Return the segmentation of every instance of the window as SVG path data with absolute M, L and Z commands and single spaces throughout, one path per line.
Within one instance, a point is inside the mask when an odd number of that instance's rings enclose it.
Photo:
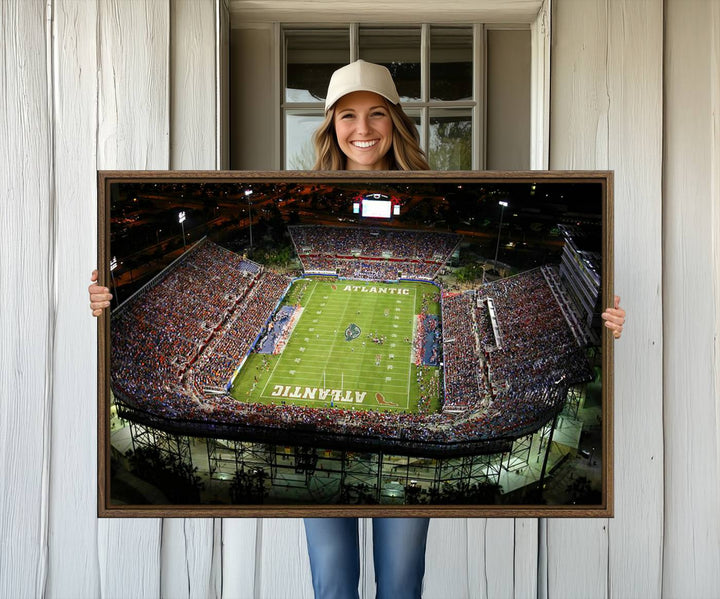
M 322 29 L 287 29 L 283 30 L 284 68 L 283 100 L 282 104 L 284 149 L 283 160 L 285 169 L 310 169 L 314 161 L 311 135 L 322 120 L 324 112 L 323 102 L 330 76 L 335 69 L 357 58 L 385 65 L 392 72 L 404 110 L 417 122 L 422 147 L 426 150 L 431 168 L 442 170 L 466 170 L 480 167 L 482 132 L 479 78 L 485 70 L 479 59 L 478 44 L 482 43 L 482 29 L 478 26 L 446 26 L 421 25 L 398 27 L 381 27 L 362 25 Z
M 288 24 L 284 26 L 271 22 L 237 23 L 230 35 L 230 99 L 229 122 L 230 168 L 240 170 L 311 169 L 315 160 L 311 137 L 324 115 L 324 97 L 332 71 L 358 58 L 387 65 L 394 75 L 405 111 L 414 119 L 431 166 L 436 169 L 482 169 L 505 170 L 530 168 L 531 134 L 531 55 L 544 56 L 531 48 L 531 25 L 454 25 Z M 547 103 L 534 102 L 536 120 L 545 113 Z M 534 93 L 542 101 L 542 77 Z

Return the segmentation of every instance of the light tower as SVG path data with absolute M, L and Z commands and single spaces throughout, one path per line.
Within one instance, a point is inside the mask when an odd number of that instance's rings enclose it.
M 181 224 L 183 243 L 183 252 L 187 251 L 186 250 L 186 245 L 184 229 L 184 223 L 186 219 L 185 211 L 180 211 L 182 212 L 179 212 L 178 220 L 179 224 Z
M 249 224 L 250 247 L 251 249 L 253 245 L 252 228 L 252 213 L 251 209 L 252 205 L 250 197 L 253 193 L 251 189 L 246 189 L 244 193 L 248 202 Z
M 117 257 L 113 256 L 110 262 L 110 271 L 116 302 L 117 305 L 119 305 L 119 295 L 117 291 L 117 287 L 115 282 L 114 275 L 113 271 L 117 268 Z
M 498 203 L 501 207 L 501 212 L 499 224 L 497 244 L 496 245 L 496 249 L 494 261 L 495 266 L 495 270 L 498 271 L 497 264 L 499 249 L 501 233 L 502 222 L 503 218 L 504 210 L 509 204 L 505 201 L 499 201 Z

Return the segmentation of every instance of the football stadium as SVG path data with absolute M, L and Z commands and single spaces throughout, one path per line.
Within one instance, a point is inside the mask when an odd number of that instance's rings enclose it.
M 468 247 L 467 236 L 456 231 L 387 226 L 370 212 L 380 210 L 390 220 L 406 202 L 388 194 L 366 193 L 353 198 L 355 218 L 279 220 L 290 258 L 281 265 L 236 245 L 204 236 L 187 246 L 183 229 L 183 250 L 112 311 L 111 326 L 111 387 L 115 416 L 134 425 L 133 445 L 173 446 L 179 460 L 192 451 L 178 439 L 207 439 L 211 474 L 230 453 L 236 469 L 243 470 L 246 462 L 273 472 L 272 465 L 292 454 L 296 473 L 315 473 L 319 454 L 393 456 L 468 464 L 481 455 L 484 481 L 492 469 L 486 456 L 507 456 L 507 464 L 529 461 L 532 434 L 550 435 L 559 415 L 577 400 L 578 391 L 596 379 L 592 348 L 598 345 L 599 254 L 581 250 L 585 230 L 576 224 L 557 224 L 559 259 L 525 269 L 502 270 L 498 259 L 483 268 L 481 280 L 460 283 L 456 267 Z M 464 466 L 462 474 L 434 473 L 434 480 L 473 476 Z M 276 447 L 270 460 L 257 458 L 257 448 Z M 249 215 L 248 228 L 252 245 L 253 216 Z M 388 486 L 378 481 L 376 496 Z

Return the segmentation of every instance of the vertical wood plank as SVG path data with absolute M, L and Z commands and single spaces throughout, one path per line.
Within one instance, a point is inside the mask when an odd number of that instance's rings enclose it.
M 204 170 L 217 168 L 216 160 L 217 90 L 215 4 L 214 0 L 171 0 L 170 9 L 171 22 L 170 37 L 170 169 Z
M 550 169 L 608 168 L 607 148 L 609 100 L 606 87 L 607 27 L 606 0 L 590 0 L 580 3 L 569 0 L 554 0 L 552 7 L 551 85 L 550 125 L 551 129 Z
M 559 521 L 548 520 L 547 575 L 547 597 L 556 597 L 572 599 L 579 597 L 588 598 L 603 598 L 608 596 L 608 554 L 607 521 L 599 522 L 591 522 L 571 519 Z
M 217 123 L 217 169 L 226 170 L 230 168 L 230 130 L 229 107 L 230 73 L 230 18 L 228 0 L 215 0 L 216 37 L 217 99 L 216 97 L 218 118 Z
M 662 546 L 662 451 L 662 333 L 657 325 L 662 319 L 661 277 L 662 85 L 662 2 L 602 1 L 580 3 L 558 0 L 553 3 L 553 35 L 551 139 L 551 168 L 608 168 L 615 171 L 615 287 L 630 315 L 628 329 L 615 348 L 615 519 L 607 521 L 547 521 L 548 597 L 659 596 Z
M 423 599 L 442 599 L 448 597 L 449 591 L 452 590 L 452 596 L 457 599 L 480 598 L 486 597 L 482 584 L 475 578 L 471 582 L 469 570 L 475 571 L 484 567 L 479 559 L 470 560 L 468 543 L 482 544 L 485 531 L 478 527 L 484 527 L 486 520 L 477 520 L 474 526 L 469 526 L 469 520 L 460 518 L 435 518 L 430 520 L 426 553 L 426 569 L 423 587 Z M 470 529 L 474 530 L 473 538 L 470 542 Z M 471 584 L 478 594 L 471 594 Z
M 514 520 L 513 592 L 513 597 L 517 598 L 532 597 L 540 597 L 539 560 L 539 519 L 519 518 Z
M 217 131 L 216 98 L 216 33 L 214 0 L 170 0 L 170 169 L 191 170 L 211 169 L 216 167 L 216 135 Z M 222 584 L 221 555 L 212 551 L 222 528 L 215 527 L 212 519 L 188 519 L 173 518 L 164 520 L 162 529 L 161 596 L 175 599 L 190 598 L 218 597 Z
M 548 169 L 549 153 L 549 117 L 550 95 L 550 52 L 551 30 L 551 0 L 544 0 L 536 18 L 531 27 L 531 88 L 530 92 L 531 112 L 531 131 L 530 168 L 544 170 Z
M 260 533 L 257 538 L 258 542 L 257 560 L 255 566 L 254 597 L 264 597 L 282 599 L 312 599 L 313 595 L 308 554 L 304 528 L 302 519 L 269 518 L 257 520 Z
M 212 598 L 222 598 L 223 594 L 223 519 L 213 519 L 213 540 L 211 564 L 212 564 L 210 579 L 212 586 L 207 595 Z
M 169 165 L 169 107 L 168 90 L 169 2 L 125 2 L 121 0 L 101 0 L 98 5 L 99 55 L 98 169 L 167 169 Z M 118 597 L 153 598 L 160 596 L 162 520 L 156 519 L 105 519 L 99 521 L 99 553 L 102 597 Z
M 257 590 L 255 576 L 257 570 L 259 557 L 257 549 L 261 532 L 257 529 L 262 520 L 252 518 L 222 519 L 222 556 L 223 574 L 222 595 L 223 599 L 253 599 L 261 596 Z M 283 559 L 288 552 L 282 548 Z
M 100 57 L 99 82 L 98 169 L 167 169 L 169 165 L 169 67 L 168 63 L 169 31 L 169 1 L 143 2 L 128 2 L 121 0 L 98 0 L 99 53 Z
M 664 399 L 666 500 L 663 566 L 663 593 L 667 596 L 714 597 L 720 590 L 720 521 L 718 517 L 720 461 L 718 420 L 720 412 L 719 361 L 717 351 L 720 326 L 717 290 L 720 277 L 718 254 L 718 207 L 720 200 L 718 173 L 720 130 L 718 126 L 720 77 L 717 72 L 720 41 L 720 11 L 714 2 L 669 0 L 666 4 L 666 52 L 664 228 L 665 275 L 663 293 L 666 307 L 663 332 L 665 336 L 665 395 Z
M 427 599 L 442 599 L 451 595 L 458 598 L 480 598 L 513 597 L 515 584 L 514 557 L 516 542 L 514 531 L 515 521 L 511 519 L 491 519 L 437 518 L 431 520 L 426 557 L 426 573 L 423 597 Z M 534 580 L 522 586 L 532 587 L 534 594 Z
M 215 529 L 212 519 L 194 518 L 168 518 L 163 520 L 162 532 L 161 571 L 161 596 L 173 599 L 192 598 L 219 597 L 217 590 L 221 585 L 221 570 L 214 567 L 214 560 L 221 560 L 221 556 L 214 553 L 215 539 Z
M 552 7 L 553 12 L 551 62 L 551 76 L 550 169 L 608 168 L 608 117 L 609 101 L 606 84 L 607 70 L 607 18 L 605 2 L 601 0 L 578 3 L 555 0 Z M 548 597 L 569 598 L 603 598 L 608 596 L 608 553 L 607 520 L 586 521 L 574 520 L 548 520 L 541 530 L 547 536 L 541 539 L 541 549 L 547 569 L 543 574 Z
M 98 560 L 100 573 L 101 597 L 105 599 L 145 598 L 154 599 L 160 596 L 160 552 L 162 520 L 156 519 L 131 519 L 105 519 L 99 520 Z
M 372 597 L 376 591 L 374 564 L 373 545 L 373 526 L 371 518 L 360 518 L 358 522 L 359 530 L 360 573 L 359 590 L 361 598 Z
M 48 79 L 46 6 L 43 0 L 26 2 L 3 2 L 0 6 L 0 62 L 2 69 L 0 80 L 0 190 L 0 326 L 0 464 L 0 597 L 40 597 L 43 593 L 47 571 L 46 564 L 47 522 L 49 506 L 48 488 L 51 393 L 53 366 L 52 359 L 55 319 L 52 296 L 53 264 L 51 233 L 53 214 L 51 116 L 48 112 L 50 84 Z
M 503 519 L 488 519 L 485 530 L 483 550 L 484 554 L 484 574 L 486 593 L 487 598 L 515 597 L 516 573 L 514 568 L 516 559 L 516 547 L 519 539 L 516 534 L 515 520 L 505 518 Z M 474 540 L 480 535 L 472 535 L 473 527 L 469 526 L 469 555 L 472 559 Z M 532 574 L 532 569 L 524 568 L 519 574 Z M 534 596 L 534 589 L 525 579 L 523 583 L 529 586 Z M 534 557 L 531 551 L 524 554 L 529 557 Z M 469 520 L 473 525 L 477 520 Z M 537 547 L 537 536 L 534 540 Z M 476 593 L 471 593 L 472 597 Z
M 97 555 L 97 446 L 96 361 L 97 323 L 89 313 L 87 295 L 88 276 L 94 267 L 97 225 L 96 173 L 97 73 L 97 5 L 79 0 L 57 0 L 53 6 L 53 47 L 54 181 L 56 196 L 54 253 L 56 274 L 54 300 L 57 317 L 52 384 L 53 395 L 49 538 L 49 572 L 46 597 L 100 597 L 100 579 Z
M 711 50 L 711 66 L 710 70 L 711 88 L 712 122 L 711 157 L 711 196 L 713 200 L 711 204 L 712 257 L 712 271 L 714 275 L 714 330 L 713 334 L 714 344 L 713 353 L 715 357 L 713 368 L 713 385 L 716 399 L 720 394 L 720 233 L 720 177 L 720 26 L 720 6 L 714 4 L 711 15 L 711 22 L 713 26 L 713 36 Z M 715 431 L 720 430 L 720 410 L 715 409 L 716 419 Z
M 664 592 L 662 585 L 664 450 L 662 425 L 663 367 L 663 332 L 658 325 L 663 319 L 662 281 L 663 259 L 662 233 L 663 121 L 663 0 L 614 0 L 608 3 L 608 26 L 609 168 L 615 171 L 614 221 L 615 225 L 615 289 L 629 315 L 627 333 L 615 344 L 614 449 L 615 518 L 609 521 L 609 588 L 611 597 L 661 596 Z

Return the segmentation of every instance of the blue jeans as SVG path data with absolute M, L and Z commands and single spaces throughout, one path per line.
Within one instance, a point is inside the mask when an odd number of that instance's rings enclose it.
M 425 552 L 429 518 L 373 518 L 373 551 L 377 599 L 420 599 L 425 565 Z M 311 567 L 315 599 L 358 599 L 358 587 L 360 570 L 358 518 L 306 518 L 304 522 Z

